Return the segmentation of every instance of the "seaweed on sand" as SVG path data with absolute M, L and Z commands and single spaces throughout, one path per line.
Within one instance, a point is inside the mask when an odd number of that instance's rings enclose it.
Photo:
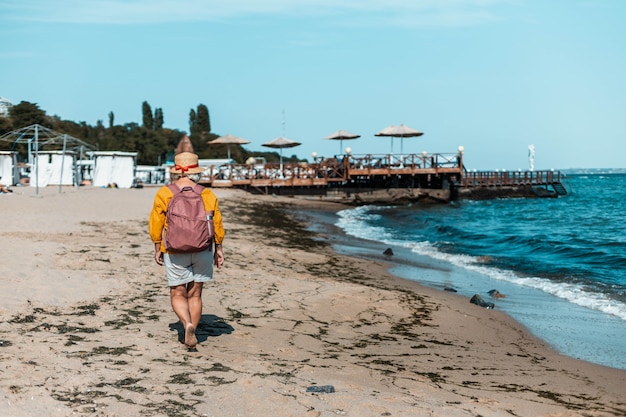
M 276 244 L 281 246 L 309 251 L 313 248 L 327 246 L 327 243 L 317 238 L 317 234 L 307 229 L 305 224 L 297 219 L 289 210 L 293 211 L 293 205 L 287 203 L 277 202 L 268 203 L 268 202 L 257 201 L 253 203 L 242 203 L 237 206 L 230 209 L 230 213 L 233 217 L 242 216 L 246 216 L 246 224 L 255 227 L 254 233 L 258 233 L 263 239 L 275 238 Z

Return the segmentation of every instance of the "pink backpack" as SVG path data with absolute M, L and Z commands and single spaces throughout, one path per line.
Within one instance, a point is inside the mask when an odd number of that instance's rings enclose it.
M 168 206 L 166 217 L 167 228 L 164 232 L 164 244 L 167 251 L 183 253 L 199 252 L 211 248 L 214 234 L 213 221 L 213 211 L 206 211 L 201 195 L 204 187 L 197 185 L 193 187 L 185 187 L 181 189 L 175 184 L 169 184 L 168 187 L 174 194 Z

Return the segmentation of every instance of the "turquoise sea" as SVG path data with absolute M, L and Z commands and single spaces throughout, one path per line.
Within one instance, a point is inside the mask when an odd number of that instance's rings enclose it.
M 477 294 L 514 318 L 561 353 L 584 360 L 620 369 L 626 369 L 626 174 L 592 173 L 568 173 L 565 180 L 569 195 L 553 199 L 499 199 L 483 201 L 462 200 L 446 205 L 366 206 L 341 210 L 335 218 L 325 220 L 341 228 L 350 239 L 335 242 L 335 249 L 341 252 L 363 256 L 379 255 L 387 247 L 393 248 L 395 261 L 391 272 L 398 276 L 440 289 L 453 288 L 460 294 L 468 297 Z M 507 297 L 493 300 L 488 293 L 494 288 Z

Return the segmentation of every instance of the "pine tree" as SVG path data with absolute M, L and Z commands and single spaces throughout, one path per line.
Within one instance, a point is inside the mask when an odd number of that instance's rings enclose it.
M 195 110 L 193 109 L 190 110 L 189 119 L 189 127 L 190 133 L 192 136 L 195 130 L 196 132 L 197 122 L 197 115 Z
M 154 128 L 157 132 L 158 131 L 162 130 L 164 123 L 164 118 L 162 108 L 156 108 L 155 111 L 154 124 Z
M 197 107 L 197 125 L 199 132 L 204 133 L 202 134 L 207 134 L 211 132 L 211 126 L 210 122 L 209 113 L 207 106 L 203 104 L 199 104 Z
M 154 119 L 151 108 L 147 101 L 144 101 L 142 105 L 143 123 L 143 127 L 147 129 L 152 130 L 154 129 Z

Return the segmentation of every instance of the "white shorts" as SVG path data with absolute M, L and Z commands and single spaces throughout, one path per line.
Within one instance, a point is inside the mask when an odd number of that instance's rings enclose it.
M 213 252 L 209 250 L 192 253 L 164 253 L 164 258 L 167 282 L 170 287 L 186 284 L 193 281 L 198 282 L 206 282 L 212 280 L 213 272 L 213 260 L 214 262 Z

